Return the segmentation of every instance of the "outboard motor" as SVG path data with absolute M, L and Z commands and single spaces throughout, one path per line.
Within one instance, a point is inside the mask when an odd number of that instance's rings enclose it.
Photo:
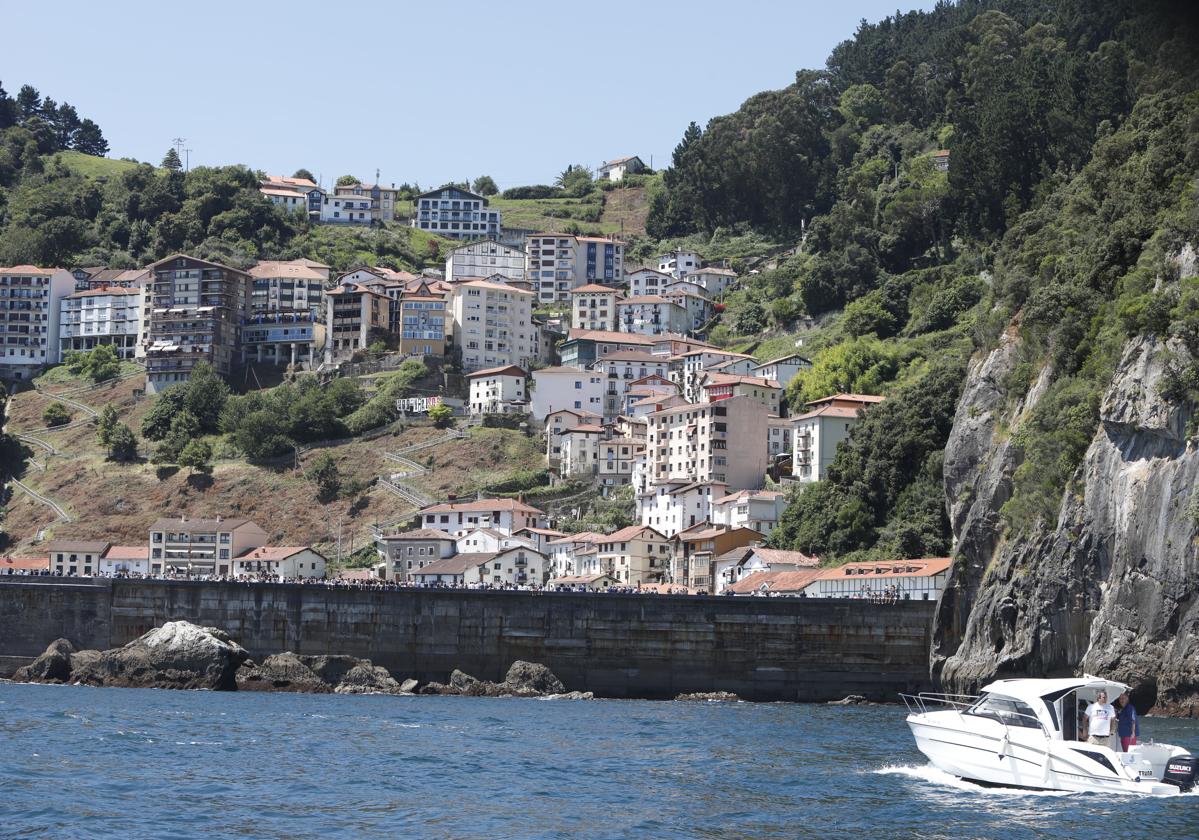
M 1178 786 L 1183 793 L 1191 791 L 1199 782 L 1199 756 L 1191 755 L 1174 756 L 1168 760 L 1165 773 L 1162 782 Z

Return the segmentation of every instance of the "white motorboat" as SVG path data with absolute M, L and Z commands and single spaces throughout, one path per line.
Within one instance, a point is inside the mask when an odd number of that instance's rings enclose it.
M 1113 699 L 1128 688 L 1123 684 L 1089 676 L 1063 679 L 1005 679 L 988 684 L 979 696 L 926 693 L 902 696 L 909 709 L 907 721 L 921 752 L 939 769 L 968 781 L 994 786 L 1048 790 L 1173 795 L 1192 790 L 1199 780 L 1199 757 L 1178 746 L 1145 741 L 1123 752 L 1114 734 L 1110 744 L 1095 744 L 1080 738 L 1080 703 L 1092 703 L 1101 690 Z

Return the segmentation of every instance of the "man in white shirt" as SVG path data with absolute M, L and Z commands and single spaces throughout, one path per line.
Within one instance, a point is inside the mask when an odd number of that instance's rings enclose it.
M 1114 707 L 1108 703 L 1107 691 L 1099 691 L 1095 701 L 1086 708 L 1085 713 L 1088 723 L 1088 743 L 1109 746 L 1116 714 Z

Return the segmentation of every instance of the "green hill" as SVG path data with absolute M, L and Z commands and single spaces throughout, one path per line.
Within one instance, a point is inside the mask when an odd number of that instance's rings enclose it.
M 77 151 L 68 150 L 57 153 L 57 157 L 71 171 L 89 178 L 115 178 L 142 165 L 135 161 L 114 159 L 85 154 Z

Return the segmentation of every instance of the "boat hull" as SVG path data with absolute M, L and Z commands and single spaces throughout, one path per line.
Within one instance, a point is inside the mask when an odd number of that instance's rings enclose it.
M 1041 729 L 1005 726 L 997 722 L 972 718 L 966 726 L 957 712 L 949 711 L 910 715 L 908 722 L 919 749 L 935 767 L 954 776 L 991 786 L 1053 791 L 1110 792 L 1146 795 L 1176 795 L 1181 793 L 1177 787 L 1159 782 L 1160 774 L 1155 771 L 1156 753 L 1149 753 L 1131 769 L 1123 763 L 1128 760 L 1104 746 L 1077 742 L 1046 739 Z M 1173 748 L 1163 747 L 1160 752 L 1162 762 Z

